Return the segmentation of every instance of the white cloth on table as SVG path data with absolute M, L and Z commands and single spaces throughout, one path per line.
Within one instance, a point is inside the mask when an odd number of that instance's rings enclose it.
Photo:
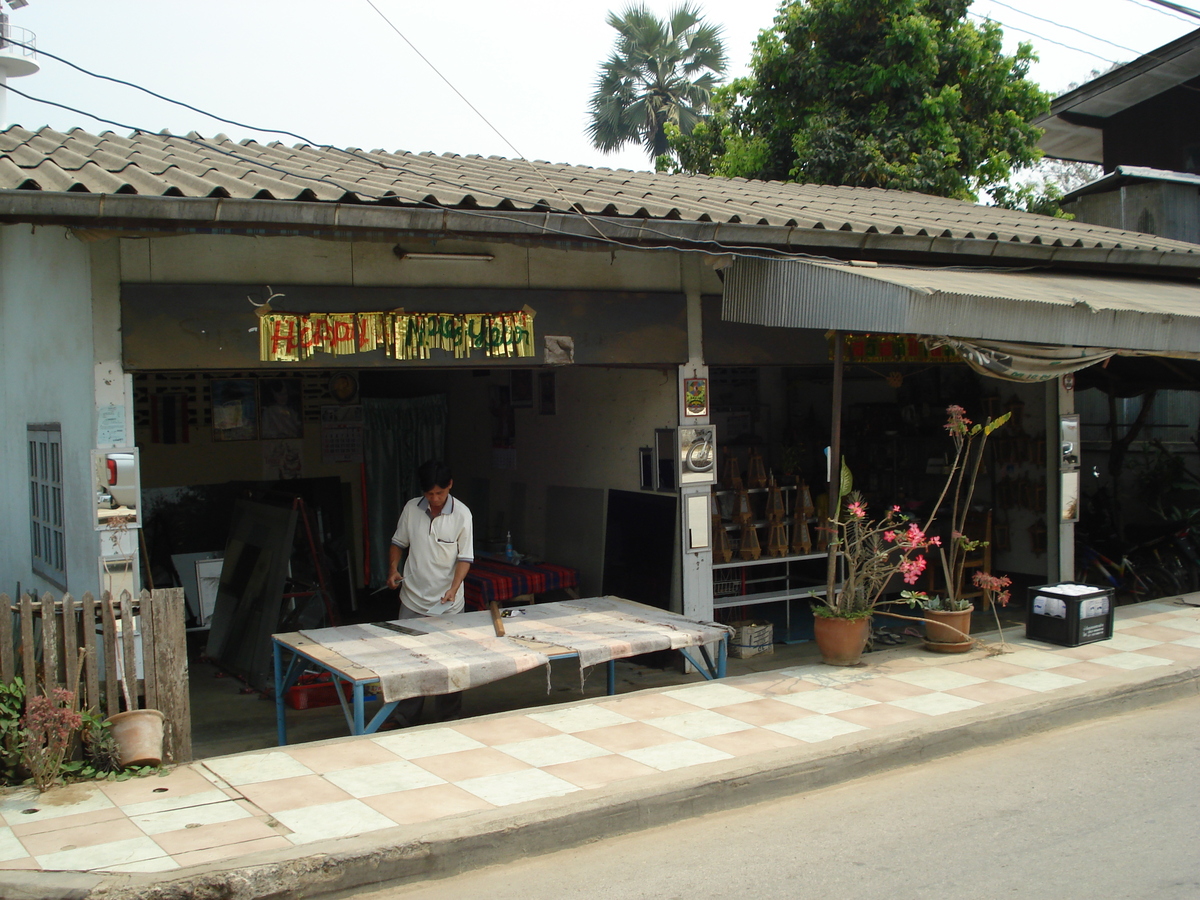
M 524 615 L 504 619 L 508 636 L 566 647 L 578 652 L 581 668 L 588 668 L 600 663 L 655 651 L 677 649 L 714 643 L 733 632 L 728 626 L 690 619 L 670 612 L 612 596 L 605 596 L 523 607 Z
M 689 619 L 673 613 L 615 597 L 596 597 L 523 607 L 504 619 L 506 637 L 496 637 L 489 611 L 468 612 L 454 616 L 410 618 L 395 623 L 352 625 L 304 631 L 300 634 L 379 676 L 384 701 L 451 693 L 501 679 L 548 664 L 552 646 L 577 653 L 582 670 L 610 660 L 656 651 L 686 648 L 718 642 L 733 631 L 726 625 Z M 423 632 L 419 635 L 399 633 L 386 625 Z M 518 640 L 547 645 L 544 650 L 529 647 Z
M 453 616 L 406 619 L 396 624 L 407 629 L 424 632 L 420 636 L 400 633 L 375 624 L 351 625 L 305 631 L 301 634 L 377 675 L 385 702 L 420 696 L 429 696 L 457 692 L 549 664 L 544 654 L 495 635 L 489 612 Z

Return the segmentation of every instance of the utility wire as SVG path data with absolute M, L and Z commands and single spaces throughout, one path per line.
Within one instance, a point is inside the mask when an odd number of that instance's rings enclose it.
M 1118 49 L 1130 52 L 1138 55 L 1142 55 L 1138 50 L 1119 44 L 1089 33 L 1075 27 L 1033 14 L 1006 3 L 1001 0 L 990 0 L 991 4 L 1004 7 L 1025 16 L 1051 25 L 1056 27 L 1075 32 L 1090 39 L 1110 45 Z
M 284 130 L 257 127 L 226 118 L 184 102 L 167 97 L 136 83 L 91 71 L 62 57 L 8 37 L 5 42 L 34 52 L 38 55 L 48 57 L 88 76 L 135 89 L 155 98 L 184 108 L 221 122 L 260 133 L 279 134 L 294 138 L 304 143 L 316 146 L 321 144 L 296 133 Z
M 1200 12 L 1188 8 L 1174 3 L 1167 0 L 1147 0 L 1156 5 L 1181 13 L 1194 19 L 1200 19 Z
M 1127 0 L 1135 5 L 1147 10 L 1172 19 L 1183 22 L 1190 25 L 1193 24 L 1191 20 L 1155 5 L 1151 5 L 1151 0 Z
M 376 5 L 372 0 L 364 0 L 379 16 L 446 85 L 509 147 L 517 157 L 524 159 L 524 155 L 499 130 L 416 46 L 400 31 Z
M 516 146 L 448 79 L 399 29 L 378 7 L 373 0 L 364 0 L 384 21 L 417 55 L 514 153 L 517 158 L 527 163 L 532 171 L 546 183 L 550 189 L 570 202 L 557 186 L 552 183 L 538 167 L 534 166 Z M 571 207 L 577 210 L 599 236 L 602 232 L 592 219 L 576 204 L 572 203 Z
M 174 99 L 132 82 L 91 71 L 64 58 L 44 50 L 37 50 L 31 45 L 10 39 L 9 43 L 30 50 L 35 50 L 40 55 L 56 60 L 88 76 L 133 88 L 161 100 L 190 110 L 218 121 L 259 133 L 287 135 L 309 146 L 316 147 L 361 159 L 383 169 L 438 182 L 457 188 L 462 187 L 459 183 L 422 173 L 415 173 L 402 167 L 385 163 L 372 156 L 320 143 L 297 133 L 284 130 L 264 128 L 229 119 L 179 100 Z M 9 88 L 15 93 L 34 101 L 56 106 L 116 127 L 131 127 L 109 121 L 89 113 L 26 94 L 14 88 Z M 541 171 L 533 167 L 553 192 L 559 194 L 571 210 L 575 206 Z M 502 194 L 478 189 L 479 194 L 485 193 L 500 199 L 510 199 Z M 138 127 L 130 130 L 151 134 L 155 133 Z M 578 210 L 579 214 L 587 216 L 582 210 Z M 215 149 L 210 144 L 203 145 Z
M 1009 25 L 992 16 L 968 11 L 969 15 L 981 20 L 993 22 L 1010 31 L 1015 31 L 1064 48 L 1072 51 L 1091 56 L 1113 65 L 1120 65 L 1119 61 L 1112 60 L 1090 51 L 1048 38 L 1041 34 Z

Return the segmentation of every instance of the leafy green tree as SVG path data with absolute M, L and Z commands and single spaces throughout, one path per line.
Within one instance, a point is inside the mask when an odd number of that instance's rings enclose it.
M 594 146 L 607 153 L 632 143 L 643 144 L 653 160 L 669 151 L 665 128 L 669 122 L 683 135 L 689 135 L 708 107 L 711 92 L 723 77 L 727 64 L 720 26 L 705 24 L 699 8 L 684 2 L 663 22 L 643 6 L 630 6 L 619 15 L 610 12 L 606 22 L 619 33 L 610 58 L 601 65 L 590 107 L 590 122 L 587 132 Z
M 1011 57 L 1002 52 L 1002 30 L 991 21 L 977 25 L 965 19 L 970 0 L 796 0 L 781 7 L 772 28 L 761 32 L 752 58 L 753 77 L 730 86 L 715 98 L 713 116 L 690 135 L 680 129 L 671 142 L 680 170 L 733 176 L 899 189 L 972 200 L 992 186 L 1004 183 L 1014 169 L 1030 165 L 1041 156 L 1035 145 L 1041 133 L 1030 121 L 1049 108 L 1049 96 L 1026 78 L 1034 53 L 1026 43 Z

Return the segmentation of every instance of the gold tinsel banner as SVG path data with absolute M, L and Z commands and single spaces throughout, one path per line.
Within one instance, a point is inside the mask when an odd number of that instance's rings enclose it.
M 260 360 L 265 361 L 297 361 L 311 358 L 317 351 L 339 356 L 385 348 L 387 355 L 399 360 L 429 359 L 433 350 L 444 350 L 460 360 L 479 350 L 489 357 L 530 357 L 534 355 L 533 311 L 527 309 L 514 312 L 474 314 L 387 312 L 291 314 L 272 311 L 260 316 Z

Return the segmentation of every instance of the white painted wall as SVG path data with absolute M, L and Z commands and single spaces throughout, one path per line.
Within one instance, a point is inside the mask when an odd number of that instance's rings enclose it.
M 0 542 L 0 591 L 14 593 L 15 588 L 60 591 L 32 573 L 30 555 L 28 462 L 26 452 L 26 427 L 28 423 L 61 422 L 64 463 L 67 571 L 68 589 L 75 595 L 98 589 L 97 536 L 92 526 L 93 502 L 89 489 L 90 452 L 95 441 L 93 329 L 91 311 L 91 272 L 89 248 L 58 227 L 0 226 L 0 327 L 4 335 L 4 351 L 0 358 L 3 387 L 0 398 L 0 516 L 3 538 Z

